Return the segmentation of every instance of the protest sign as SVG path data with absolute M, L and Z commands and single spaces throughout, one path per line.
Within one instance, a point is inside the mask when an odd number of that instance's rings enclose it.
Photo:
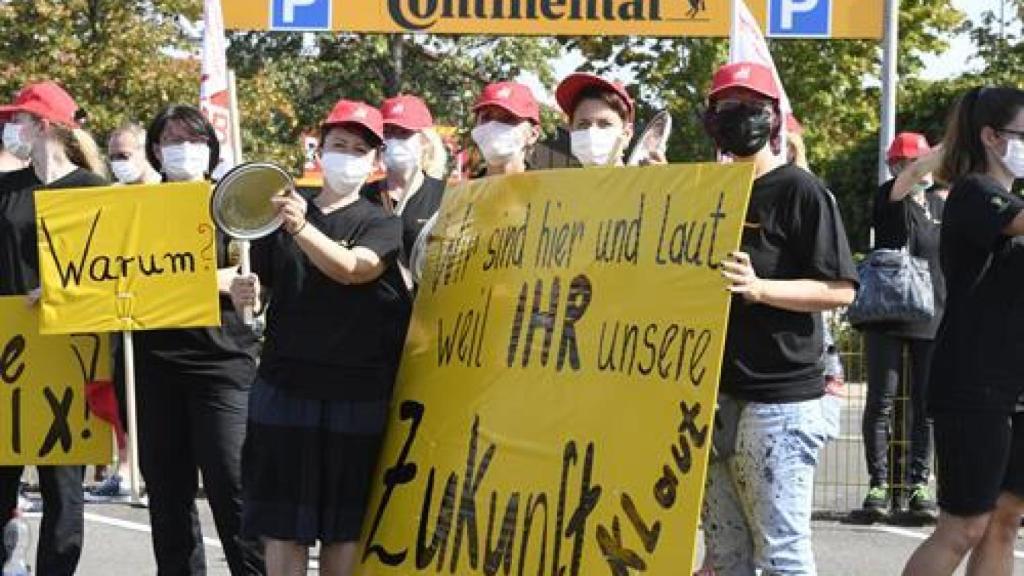
M 99 334 L 45 336 L 38 334 L 39 309 L 27 306 L 25 297 L 0 297 L 0 315 L 4 320 L 0 325 L 0 465 L 106 464 L 111 461 L 112 437 L 110 425 L 92 414 L 86 402 L 86 384 L 110 386 L 110 350 L 107 336 Z
M 365 525 L 359 573 L 365 576 L 426 573 L 473 574 L 564 574 L 686 573 L 693 559 L 730 298 L 719 269 L 721 260 L 738 248 L 752 181 L 752 165 L 736 163 L 535 172 L 476 181 L 448 192 L 428 252 L 428 264 L 419 291 L 396 389 L 396 396 Z
M 216 269 L 216 236 L 209 212 L 209 183 L 194 183 L 40 191 L 36 193 L 41 284 L 41 332 L 45 334 L 137 330 L 220 325 Z

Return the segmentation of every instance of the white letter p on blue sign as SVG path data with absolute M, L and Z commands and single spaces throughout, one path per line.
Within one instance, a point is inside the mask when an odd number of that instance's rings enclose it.
M 270 0 L 270 29 L 275 30 L 331 30 L 331 0 Z
M 831 28 L 831 0 L 768 0 L 769 8 L 768 34 L 772 36 L 808 37 L 816 38 L 829 37 Z

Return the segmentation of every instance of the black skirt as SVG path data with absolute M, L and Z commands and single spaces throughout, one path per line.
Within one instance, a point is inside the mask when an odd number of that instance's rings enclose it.
M 376 465 L 387 420 L 388 402 L 384 400 L 361 401 L 325 400 L 298 397 L 260 377 L 253 385 L 250 396 L 248 435 L 243 454 L 243 534 L 249 538 L 268 538 L 312 545 L 317 541 L 327 544 L 357 541 L 371 489 Z

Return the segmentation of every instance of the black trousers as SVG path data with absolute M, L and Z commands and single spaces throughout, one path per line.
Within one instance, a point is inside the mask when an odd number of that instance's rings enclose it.
M 892 479 L 893 483 L 924 484 L 929 478 L 932 444 L 932 424 L 927 415 L 926 398 L 929 373 L 934 341 L 897 338 L 875 331 L 865 331 L 868 368 L 868 388 L 862 423 L 867 467 L 873 485 L 890 482 L 889 442 L 892 437 L 903 435 L 909 440 L 909 462 L 903 463 L 899 457 L 905 450 L 898 446 L 892 462 L 902 464 L 905 477 Z M 909 423 L 909 432 L 903 432 L 902 422 L 896 422 L 897 431 L 891 430 L 893 408 L 903 374 L 905 345 L 909 355 L 909 390 L 910 404 L 903 420 Z
M 35 574 L 51 576 L 70 576 L 75 573 L 83 546 L 84 520 L 84 497 L 83 490 L 84 466 L 39 466 L 38 470 L 40 486 L 44 507 L 38 542 Z M 0 511 L 5 524 L 16 505 L 23 466 L 2 466 L 0 470 Z M 6 560 L 5 550 L 0 545 L 0 564 Z
M 187 373 L 164 366 L 143 365 L 137 374 L 140 465 L 147 489 L 154 550 L 159 576 L 200 576 L 206 574 L 204 546 L 195 500 L 198 492 L 198 473 L 202 474 L 203 484 L 230 570 L 234 576 L 265 574 L 262 557 L 256 544 L 242 541 L 239 537 L 242 505 L 241 456 L 246 427 L 249 390 L 256 366 L 243 362 L 222 365 L 207 373 Z

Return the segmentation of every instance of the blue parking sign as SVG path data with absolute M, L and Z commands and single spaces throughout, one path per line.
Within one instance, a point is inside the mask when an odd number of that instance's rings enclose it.
M 831 0 L 768 0 L 768 35 L 778 37 L 793 37 L 826 38 L 831 36 Z
M 270 30 L 331 30 L 331 6 L 332 0 L 270 0 Z

